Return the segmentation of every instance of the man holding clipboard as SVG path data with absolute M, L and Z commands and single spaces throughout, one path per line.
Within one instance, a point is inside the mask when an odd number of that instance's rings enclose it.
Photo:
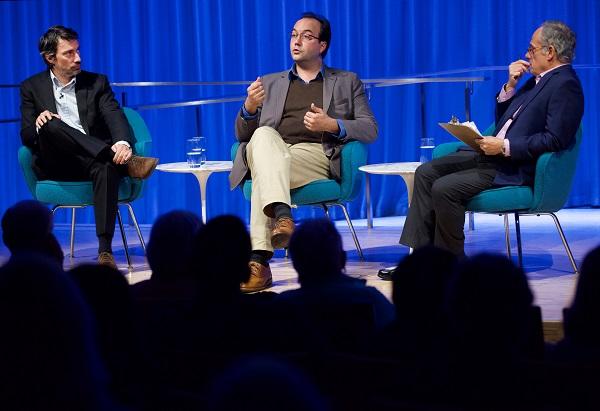
M 576 40 L 574 32 L 564 23 L 556 21 L 546 21 L 534 32 L 525 56 L 527 60 L 518 60 L 510 64 L 508 80 L 496 97 L 496 129 L 493 135 L 476 140 L 480 151 L 467 147 L 455 153 L 425 163 L 416 170 L 413 197 L 400 240 L 401 244 L 414 248 L 432 244 L 452 252 L 458 256 L 464 256 L 464 215 L 466 202 L 480 192 L 493 186 L 518 185 L 533 185 L 536 160 L 543 153 L 563 150 L 575 143 L 575 136 L 583 114 L 584 104 L 582 88 L 578 78 L 571 65 L 574 55 Z M 520 89 L 516 89 L 517 84 L 526 72 L 533 74 Z

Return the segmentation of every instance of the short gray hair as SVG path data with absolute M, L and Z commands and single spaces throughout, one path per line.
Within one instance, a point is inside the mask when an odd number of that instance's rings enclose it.
M 564 23 L 559 21 L 545 21 L 541 26 L 541 40 L 542 46 L 546 48 L 552 45 L 555 50 L 557 55 L 557 59 L 562 63 L 571 63 L 575 57 L 576 37 L 575 33 Z

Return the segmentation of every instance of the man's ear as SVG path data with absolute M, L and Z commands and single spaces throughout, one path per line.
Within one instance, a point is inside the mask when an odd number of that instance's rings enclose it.
M 320 54 L 322 54 L 325 50 L 327 47 L 328 42 L 322 41 L 320 43 Z
M 56 55 L 53 53 L 47 53 L 43 55 L 45 61 L 51 66 L 52 66 L 55 64 L 56 60 Z
M 556 56 L 556 50 L 554 46 L 550 45 L 547 49 L 548 51 L 546 55 L 548 60 L 548 61 L 553 60 Z

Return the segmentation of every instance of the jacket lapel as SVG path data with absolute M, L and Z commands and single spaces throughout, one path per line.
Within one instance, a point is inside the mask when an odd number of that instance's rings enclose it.
M 513 118 L 514 122 L 523 113 L 527 106 L 540 92 L 551 80 L 551 79 L 560 72 L 558 70 L 554 70 L 541 78 L 537 85 L 524 96 L 525 97 L 524 101 L 520 105 L 520 109 Z
M 275 108 L 274 119 L 278 119 L 277 127 L 279 126 L 283 113 L 285 103 L 290 83 L 289 78 L 287 72 L 281 74 L 281 78 L 277 79 L 277 83 L 275 89 L 276 99 L 275 104 Z
M 80 119 L 83 128 L 88 135 L 90 134 L 87 121 L 87 100 L 88 92 L 86 84 L 79 75 L 77 78 L 75 89 L 77 105 Z
M 325 66 L 324 74 L 325 73 L 324 79 L 323 92 L 323 109 L 326 114 L 329 109 L 331 102 L 334 88 L 337 78 L 334 71 Z
M 43 102 L 43 106 L 47 108 L 51 113 L 57 113 L 56 101 L 55 98 L 53 88 L 52 80 L 50 76 L 50 72 L 47 70 L 46 76 L 42 77 L 41 82 L 41 86 Z

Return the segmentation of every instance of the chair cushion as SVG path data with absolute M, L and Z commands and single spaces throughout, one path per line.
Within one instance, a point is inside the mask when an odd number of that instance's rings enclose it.
M 527 186 L 507 186 L 503 187 L 485 190 L 474 197 L 468 202 L 466 207 L 467 211 L 482 212 L 498 212 L 520 210 L 526 210 L 530 208 L 533 200 L 533 193 L 531 188 Z
M 336 180 L 327 179 L 314 181 L 304 186 L 291 190 L 291 198 L 292 204 L 299 205 L 314 204 L 328 202 L 336 202 L 340 199 L 341 191 L 340 184 L 335 181 Z
M 341 190 L 340 184 L 334 180 L 328 179 L 314 181 L 302 187 L 291 190 L 291 202 L 295 205 L 299 205 L 316 204 L 326 202 L 334 202 L 340 200 Z M 246 180 L 243 185 L 243 190 L 244 196 L 247 200 L 251 200 L 252 184 L 252 180 Z
M 37 182 L 36 187 L 36 199 L 40 202 L 57 205 L 72 205 L 77 206 L 93 204 L 93 190 L 91 181 L 67 182 L 48 180 L 42 180 Z M 128 177 L 120 179 L 118 201 L 127 201 L 131 198 L 132 180 Z

